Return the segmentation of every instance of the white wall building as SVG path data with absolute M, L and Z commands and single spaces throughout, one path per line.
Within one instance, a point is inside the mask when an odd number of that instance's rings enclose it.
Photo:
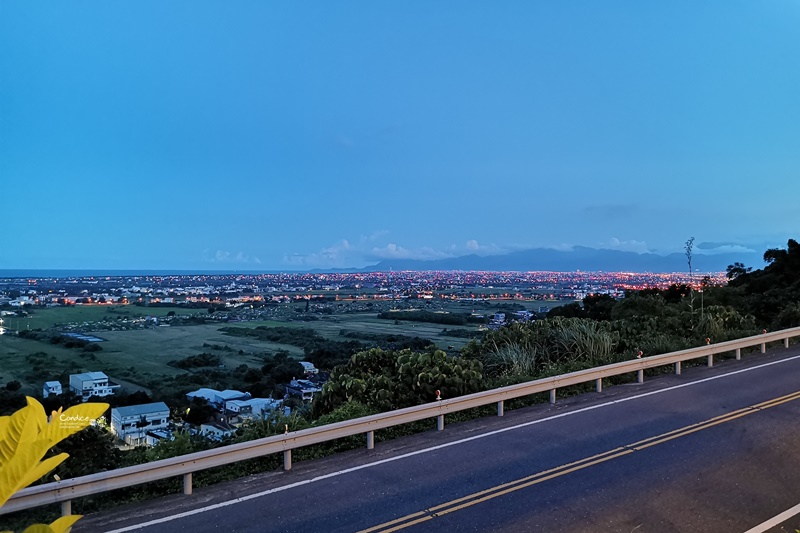
M 132 446 L 151 445 L 160 440 L 163 433 L 168 427 L 170 411 L 168 406 L 163 402 L 144 404 L 115 408 L 111 409 L 111 425 L 112 431 L 119 439 Z
M 87 373 L 75 374 L 70 375 L 70 389 L 85 401 L 91 396 L 105 397 L 112 394 L 121 386 L 110 381 L 105 373 L 101 372 L 85 372 Z
M 58 395 L 62 394 L 62 386 L 60 382 L 56 381 L 46 381 L 43 386 L 43 397 L 46 398 L 52 395 Z
M 197 398 L 206 400 L 210 405 L 222 411 L 225 407 L 227 402 L 234 400 L 246 400 L 251 398 L 250 393 L 243 392 L 235 390 L 229 390 L 219 391 L 215 389 L 206 388 L 202 388 L 195 391 L 187 393 L 186 396 L 190 401 Z
M 232 435 L 236 432 L 236 428 L 223 422 L 208 422 L 210 423 L 201 424 L 200 431 L 201 434 L 213 440 L 222 440 L 224 437 Z
M 286 387 L 287 395 L 300 397 L 304 401 L 311 401 L 316 393 L 321 392 L 322 387 L 308 380 L 298 379 L 293 379 Z
M 315 367 L 313 363 L 305 361 L 299 361 L 300 365 L 302 365 L 304 369 L 304 373 L 307 375 L 318 374 L 319 370 Z
M 281 400 L 277 400 L 266 398 L 252 398 L 247 400 L 230 400 L 225 403 L 225 408 L 226 414 L 236 416 L 243 417 L 264 418 L 269 415 L 272 411 L 281 407 L 283 403 Z

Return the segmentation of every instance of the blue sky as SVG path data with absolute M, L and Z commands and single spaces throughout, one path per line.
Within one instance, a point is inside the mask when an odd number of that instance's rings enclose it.
M 678 251 L 691 235 L 707 250 L 776 247 L 796 236 L 800 190 L 800 3 L 795 1 L 557 2 L 364 2 L 45 2 L 10 0 L 0 3 L 0 193 L 4 223 L 0 245 L 0 268 L 295 269 L 361 266 L 389 257 L 437 258 L 468 253 L 488 254 L 535 247 L 589 246 L 664 253 Z

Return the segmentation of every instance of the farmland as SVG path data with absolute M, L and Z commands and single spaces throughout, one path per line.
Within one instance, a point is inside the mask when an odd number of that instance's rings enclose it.
M 205 314 L 205 310 L 185 308 L 141 307 L 130 305 L 81 305 L 79 306 L 67 306 L 44 308 L 38 308 L 32 313 L 25 317 L 13 317 L 4 319 L 5 325 L 13 330 L 36 329 L 48 330 L 53 328 L 68 329 L 80 328 L 82 324 L 96 324 L 101 322 L 122 323 L 126 321 L 143 320 L 147 317 L 164 317 L 171 311 L 175 314 L 188 316 Z
M 377 338 L 423 338 L 454 355 L 473 338 L 481 335 L 477 324 L 458 326 L 416 321 L 378 318 L 378 314 L 400 307 L 405 310 L 424 308 L 428 313 L 468 315 L 472 313 L 489 314 L 508 309 L 508 304 L 482 301 L 443 301 L 422 303 L 345 301 L 313 306 L 309 311 L 303 303 L 289 303 L 268 309 L 267 314 L 255 315 L 250 309 L 232 310 L 212 314 L 206 309 L 125 305 L 84 305 L 32 309 L 28 316 L 5 317 L 5 326 L 11 330 L 43 332 L 40 340 L 22 338 L 15 335 L 0 335 L 0 384 L 15 380 L 21 382 L 24 392 L 31 394 L 40 391 L 43 381 L 56 379 L 67 385 L 69 374 L 84 371 L 103 371 L 131 392 L 140 389 L 150 392 L 161 383 L 191 372 L 170 366 L 169 362 L 204 353 L 218 356 L 221 362 L 220 371 L 227 372 L 243 365 L 260 368 L 266 359 L 281 352 L 298 361 L 304 358 L 303 343 L 297 341 L 271 342 L 258 337 L 226 333 L 222 328 L 305 328 L 332 342 L 355 341 L 368 345 Z M 100 338 L 99 348 L 90 353 L 47 341 L 50 335 L 57 336 L 65 332 L 91 334 Z M 535 310 L 546 302 L 539 301 L 526 306 Z M 187 324 L 187 318 L 198 323 Z

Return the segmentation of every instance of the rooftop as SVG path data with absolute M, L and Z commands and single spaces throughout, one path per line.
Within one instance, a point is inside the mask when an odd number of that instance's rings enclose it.
M 93 380 L 97 380 L 108 379 L 108 376 L 103 372 L 87 372 L 79 374 L 74 374 L 69 377 L 76 376 L 85 381 Z
M 153 402 L 155 403 L 142 404 L 116 408 L 112 409 L 112 413 L 115 412 L 122 418 L 140 416 L 162 411 L 169 412 L 169 407 L 163 402 Z

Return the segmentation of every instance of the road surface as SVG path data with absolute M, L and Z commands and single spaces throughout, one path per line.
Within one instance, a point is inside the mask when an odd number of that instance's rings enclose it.
M 291 472 L 267 474 L 195 491 L 193 496 L 175 496 L 85 517 L 73 531 L 224 532 L 467 532 L 674 532 L 741 533 L 800 503 L 800 350 L 794 347 L 722 362 L 711 368 L 685 368 L 682 376 L 667 375 L 576 397 L 483 419 L 377 445 L 373 451 L 357 450 L 319 461 L 296 462 Z M 800 526 L 800 518 L 789 517 L 769 531 L 791 531 Z

